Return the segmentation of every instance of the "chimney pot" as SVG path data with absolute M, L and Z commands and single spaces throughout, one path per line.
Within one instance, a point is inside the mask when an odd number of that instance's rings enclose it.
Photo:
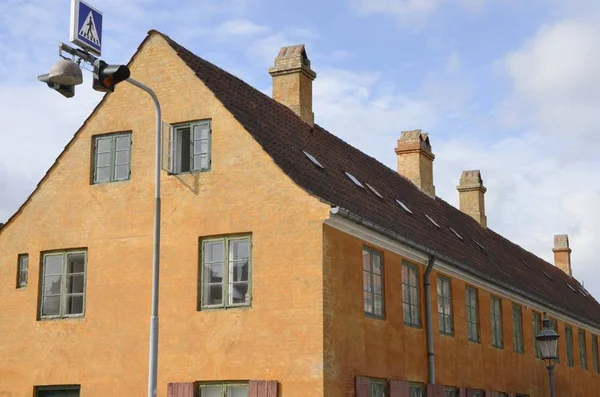
M 312 82 L 316 77 L 316 73 L 310 68 L 310 61 L 307 55 L 304 44 L 282 47 L 278 55 L 275 59 L 274 66 L 268 70 L 273 79 L 273 99 L 285 105 L 295 112 L 301 119 L 311 125 L 314 125 L 314 114 L 312 110 Z
M 480 170 L 469 170 L 462 173 L 459 184 L 456 189 L 459 191 L 459 202 L 461 211 L 475 219 L 482 227 L 487 228 L 487 218 L 485 212 L 485 201 L 484 196 L 487 190 L 483 185 L 483 182 Z
M 435 199 L 435 187 L 433 183 L 433 162 L 435 158 L 431 146 L 427 133 L 423 133 L 420 129 L 409 131 L 403 131 L 400 138 L 397 142 L 397 149 L 396 147 L 398 173 L 411 181 L 416 185 L 424 192 Z
M 565 235 L 554 235 L 554 249 L 553 247 L 555 266 L 562 270 L 570 276 L 572 276 L 571 260 L 570 255 L 572 251 L 569 246 L 568 235 L 564 234 Z

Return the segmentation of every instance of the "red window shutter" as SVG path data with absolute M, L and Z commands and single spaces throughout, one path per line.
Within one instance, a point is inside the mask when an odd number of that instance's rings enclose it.
M 370 382 L 368 377 L 357 376 L 355 380 L 355 387 L 356 397 L 369 397 L 369 392 Z
M 249 392 L 248 396 L 251 397 L 258 397 L 258 385 L 259 381 L 255 380 L 250 380 L 249 383 Z
M 187 382 L 183 383 L 168 383 L 167 388 L 167 397 L 195 397 L 194 384 L 193 382 Z
M 445 389 L 443 385 L 437 384 L 428 384 L 426 390 L 426 396 L 429 397 L 445 397 Z
M 469 388 L 467 388 L 466 391 L 466 397 L 473 397 L 474 393 L 474 390 Z
M 459 388 L 459 397 L 467 397 L 467 389 L 465 388 Z
M 265 396 L 268 397 L 277 397 L 278 395 L 278 382 L 276 381 L 267 381 L 267 392 Z
M 409 383 L 405 381 L 397 380 L 390 380 L 390 397 L 409 397 Z

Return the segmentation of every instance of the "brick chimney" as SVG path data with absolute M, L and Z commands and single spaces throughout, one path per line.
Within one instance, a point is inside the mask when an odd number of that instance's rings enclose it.
M 487 190 L 483 185 L 480 170 L 471 170 L 469 171 L 463 171 L 457 190 L 459 191 L 459 203 L 461 211 L 475 219 L 482 227 L 487 228 L 487 218 L 485 212 L 485 203 L 484 196 Z
M 407 131 L 402 132 L 396 148 L 398 173 L 410 180 L 426 193 L 430 196 L 435 198 L 435 187 L 433 183 L 433 162 L 435 158 L 430 143 L 427 133 L 423 133 L 420 129 L 419 130 Z
M 273 98 L 291 109 L 305 122 L 314 126 L 314 114 L 312 110 L 312 81 L 316 78 L 316 74 L 311 68 L 304 44 L 283 47 L 276 58 L 274 66 L 268 70 L 273 79 Z
M 570 255 L 572 251 L 569 247 L 568 235 L 554 235 L 554 247 L 553 249 L 555 266 L 562 270 L 570 276 L 572 276 L 571 261 Z

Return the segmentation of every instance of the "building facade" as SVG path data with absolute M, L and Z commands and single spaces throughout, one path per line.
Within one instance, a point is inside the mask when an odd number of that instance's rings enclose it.
M 555 247 L 556 266 L 550 265 L 491 231 L 485 222 L 484 187 L 479 172 L 464 172 L 459 185 L 461 211 L 436 198 L 433 183 L 433 154 L 428 136 L 420 131 L 403 132 L 398 142 L 398 173 L 353 148 L 315 124 L 312 108 L 312 82 L 316 77 L 303 46 L 283 47 L 269 72 L 273 77 L 273 99 L 193 54 L 159 32 L 151 31 L 129 63 L 133 78 L 153 88 L 161 103 L 166 127 L 163 135 L 162 214 L 158 395 L 174 397 L 275 396 L 295 397 L 472 396 L 549 396 L 547 373 L 533 339 L 544 316 L 552 318 L 561 337 L 555 383 L 560 396 L 600 396 L 597 337 L 600 333 L 600 306 L 570 274 L 568 239 L 557 236 Z M 141 396 L 146 394 L 152 251 L 154 142 L 154 109 L 148 96 L 123 82 L 98 105 L 18 212 L 0 229 L 0 396 Z M 428 349 L 428 329 L 432 334 L 433 349 Z M 430 328 L 426 307 L 430 301 Z

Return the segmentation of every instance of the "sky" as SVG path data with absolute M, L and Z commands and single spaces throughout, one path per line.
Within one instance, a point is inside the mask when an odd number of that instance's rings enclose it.
M 89 0 L 104 13 L 103 59 L 112 64 L 127 63 L 150 29 L 158 29 L 198 55 L 214 63 L 270 95 L 272 78 L 266 73 L 281 46 L 304 43 L 313 68 L 318 74 L 313 86 L 315 122 L 395 170 L 395 147 L 402 130 L 421 129 L 429 134 L 435 155 L 434 180 L 437 196 L 458 207 L 457 186 L 462 170 L 480 169 L 485 184 L 488 227 L 553 264 L 553 234 L 569 234 L 573 274 L 600 301 L 600 265 L 595 247 L 600 243 L 600 2 L 595 0 L 341 0 L 292 2 L 277 0 Z M 85 83 L 77 88 L 76 96 L 68 100 L 36 81 L 36 76 L 47 72 L 58 56 L 57 41 L 69 42 L 70 0 L 0 0 L 0 222 L 4 222 L 19 208 L 103 95 L 90 89 L 90 73 L 84 71 Z

